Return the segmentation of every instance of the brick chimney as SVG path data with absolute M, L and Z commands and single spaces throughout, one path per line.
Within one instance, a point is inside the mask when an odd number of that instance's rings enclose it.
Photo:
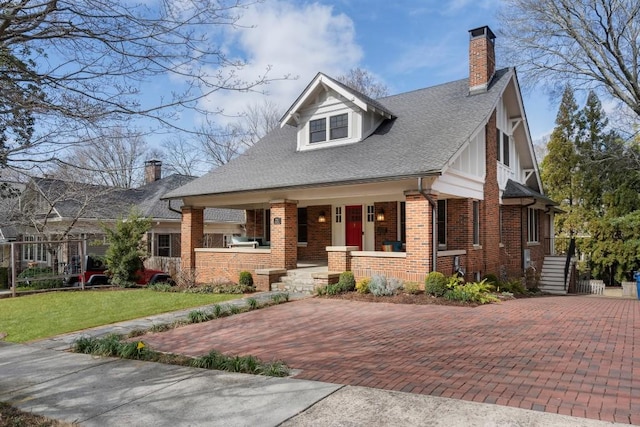
M 488 26 L 483 26 L 469 31 L 470 35 L 469 56 L 469 88 L 470 94 L 481 93 L 486 91 L 495 73 L 495 35 Z
M 145 162 L 145 169 L 144 173 L 145 177 L 145 184 L 151 183 L 161 179 L 161 173 L 162 161 L 153 159 Z

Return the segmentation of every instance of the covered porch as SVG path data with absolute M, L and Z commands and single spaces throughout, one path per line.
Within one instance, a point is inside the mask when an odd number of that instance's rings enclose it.
M 237 281 L 240 271 L 251 271 L 258 289 L 265 290 L 305 262 L 326 267 L 326 272 L 315 276 L 317 285 L 335 282 L 340 272 L 351 270 L 357 279 L 379 274 L 407 281 L 422 282 L 428 272 L 435 270 L 450 274 L 458 267 L 469 269 L 479 268 L 481 245 L 474 244 L 473 236 L 479 237 L 479 230 L 474 231 L 474 203 L 479 204 L 477 200 L 455 198 L 443 194 L 439 197 L 449 197 L 438 202 L 439 193 L 429 188 L 434 179 L 424 179 L 422 189 L 415 178 L 387 182 L 341 185 L 310 189 L 294 189 L 247 194 L 219 195 L 186 199 L 182 212 L 182 267 L 196 269 L 198 281 L 203 283 L 221 278 Z M 222 207 L 246 210 L 246 225 L 244 237 L 257 242 L 256 247 L 234 246 L 223 248 L 204 248 L 202 244 L 202 212 L 205 207 Z

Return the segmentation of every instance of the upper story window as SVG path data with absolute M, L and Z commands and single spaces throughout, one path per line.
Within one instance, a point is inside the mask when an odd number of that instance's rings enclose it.
M 334 140 L 348 137 L 348 113 L 331 116 L 327 118 L 316 119 L 309 122 L 309 133 L 310 131 L 309 139 L 310 143 L 324 142 L 327 141 L 327 120 L 329 123 L 329 140 Z
M 497 136 L 496 140 L 497 146 L 497 160 L 504 164 L 506 166 L 510 166 L 510 139 L 508 135 L 497 128 Z

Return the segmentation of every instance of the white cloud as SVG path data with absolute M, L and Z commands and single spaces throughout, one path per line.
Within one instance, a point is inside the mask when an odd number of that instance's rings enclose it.
M 272 0 L 252 7 L 246 11 L 238 24 L 247 28 L 234 30 L 228 33 L 225 49 L 231 55 L 245 59 L 250 63 L 237 74 L 242 78 L 250 81 L 265 73 L 266 68 L 271 67 L 269 76 L 273 78 L 287 75 L 298 76 L 296 80 L 274 81 L 260 89 L 268 92 L 269 100 L 279 105 L 283 111 L 288 108 L 317 72 L 321 71 L 333 76 L 337 76 L 358 65 L 363 55 L 362 48 L 355 42 L 355 28 L 352 20 L 344 14 L 336 14 L 332 7 L 315 3 L 296 6 L 292 1 Z M 208 97 L 200 105 L 208 111 L 214 111 L 219 108 L 223 108 L 226 116 L 242 113 L 248 105 L 260 102 L 263 95 L 255 93 L 224 92 L 220 91 Z M 220 117 L 220 122 L 234 120 Z

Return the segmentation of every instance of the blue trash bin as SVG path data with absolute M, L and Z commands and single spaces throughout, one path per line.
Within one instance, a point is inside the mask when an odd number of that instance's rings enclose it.
M 640 272 L 636 271 L 634 274 L 634 277 L 636 281 L 637 295 L 637 296 L 640 301 Z

